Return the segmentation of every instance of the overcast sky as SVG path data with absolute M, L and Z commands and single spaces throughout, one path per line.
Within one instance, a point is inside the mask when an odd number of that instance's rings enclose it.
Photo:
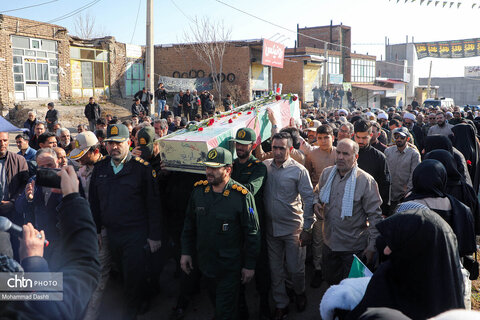
M 420 6 L 420 0 L 398 0 L 351 0 L 246 0 L 242 1 L 220 0 L 230 5 L 290 30 L 296 31 L 297 22 L 301 27 L 330 25 L 330 19 L 335 24 L 343 24 L 352 27 L 352 49 L 359 53 L 376 55 L 378 61 L 385 51 L 384 46 L 385 37 L 389 38 L 391 44 L 404 42 L 407 35 L 416 42 L 422 42 L 464 39 L 480 37 L 480 30 L 478 23 L 480 16 L 478 5 L 471 9 L 473 3 L 480 4 L 479 0 L 463 0 L 461 6 L 457 10 L 456 0 L 452 8 L 442 8 L 442 0 L 435 8 L 434 1 L 426 7 L 427 0 Z M 282 38 L 287 46 L 292 47 L 297 34 L 285 30 L 235 10 L 215 0 L 154 0 L 154 20 L 155 44 L 184 42 L 184 32 L 188 31 L 191 17 L 205 17 L 216 21 L 222 21 L 231 29 L 232 39 Z M 145 45 L 146 0 L 58 0 L 47 4 L 33 8 L 9 12 L 4 14 L 46 22 L 62 16 L 90 3 L 95 4 L 81 13 L 88 13 L 96 18 L 97 29 L 105 31 L 121 42 Z M 422 59 L 417 73 L 427 78 L 429 61 L 433 61 L 433 76 L 464 76 L 464 66 L 473 65 L 480 66 L 480 57 L 463 59 Z M 0 10 L 4 11 L 47 2 L 53 0 L 32 0 L 10 1 L 2 0 Z M 74 24 L 76 15 L 53 23 L 65 26 L 72 35 L 75 31 Z M 138 11 L 138 20 L 135 24 Z

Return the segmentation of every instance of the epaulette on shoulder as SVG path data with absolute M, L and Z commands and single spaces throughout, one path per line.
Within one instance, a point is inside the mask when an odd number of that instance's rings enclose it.
M 139 157 L 135 157 L 134 159 L 138 162 L 140 162 L 140 163 L 145 165 L 146 166 L 150 165 L 148 164 L 150 163 L 146 161 Z
M 208 181 L 206 180 L 200 180 L 196 182 L 195 181 L 194 187 L 200 186 L 204 186 L 208 184 Z
M 243 194 L 243 195 L 247 195 L 249 193 L 248 189 L 247 189 L 244 187 L 238 184 L 233 184 L 232 186 L 232 190 L 233 189 Z

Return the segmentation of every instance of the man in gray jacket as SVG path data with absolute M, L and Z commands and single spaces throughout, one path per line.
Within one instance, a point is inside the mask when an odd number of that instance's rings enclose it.
M 265 185 L 264 199 L 266 215 L 266 232 L 268 252 L 271 274 L 273 300 L 276 305 L 275 315 L 274 319 L 283 319 L 288 313 L 289 297 L 286 291 L 285 282 L 287 278 L 285 267 L 290 275 L 295 293 L 297 309 L 300 312 L 304 310 L 307 302 L 305 292 L 305 267 L 306 245 L 312 241 L 312 229 L 315 219 L 313 212 L 313 190 L 307 169 L 290 157 L 293 143 L 291 135 L 285 131 L 273 135 L 272 142 L 272 147 L 274 158 L 265 160 L 268 178 Z
M 173 103 L 172 105 L 174 116 L 181 116 L 181 109 L 183 102 L 183 94 L 184 96 L 183 90 L 180 90 L 179 93 L 176 94 L 173 99 Z
M 319 193 L 314 197 L 316 215 L 324 218 L 324 242 L 322 255 L 323 263 L 322 269 L 325 279 L 329 285 L 337 284 L 348 276 L 353 260 L 353 254 L 366 260 L 367 265 L 372 262 L 375 249 L 375 241 L 379 233 L 375 228 L 376 223 L 381 220 L 381 211 L 380 207 L 382 203 L 377 184 L 373 177 L 358 167 L 357 163 L 359 148 L 357 143 L 349 139 L 344 139 L 338 142 L 336 150 L 336 165 L 325 169 L 322 173 L 319 182 Z

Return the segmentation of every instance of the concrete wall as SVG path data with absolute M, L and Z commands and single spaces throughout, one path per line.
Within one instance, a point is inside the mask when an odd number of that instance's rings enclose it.
M 393 63 L 386 61 L 376 61 L 376 77 L 381 78 L 396 79 L 406 81 L 407 79 L 407 60 L 400 60 L 402 61 L 397 61 Z
M 393 63 L 398 63 L 402 64 L 403 59 L 407 61 L 407 69 L 406 71 L 409 78 L 405 78 L 404 81 L 407 81 L 407 99 L 412 100 L 415 94 L 415 89 L 419 84 L 419 78 L 417 75 L 416 65 L 418 60 L 414 43 L 405 43 L 399 44 L 387 45 L 385 49 L 386 51 L 386 61 Z
M 444 97 L 453 98 L 456 105 L 462 106 L 467 104 L 474 105 L 479 105 L 480 103 L 478 99 L 480 96 L 480 78 L 476 79 L 468 79 L 461 77 L 454 77 L 450 78 L 431 78 L 431 86 L 439 86 L 438 93 L 438 97 Z M 428 78 L 420 78 L 420 85 L 427 85 Z

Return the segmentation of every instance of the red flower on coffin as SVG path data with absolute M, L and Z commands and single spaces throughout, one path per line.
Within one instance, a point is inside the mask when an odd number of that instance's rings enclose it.
M 275 99 L 278 101 L 281 100 L 281 96 L 280 95 L 276 95 Z
M 213 125 L 213 124 L 215 121 L 213 118 L 209 120 L 208 125 L 209 126 Z
M 247 114 L 251 114 L 253 112 L 250 111 L 248 112 L 247 113 Z
M 298 97 L 294 95 L 293 97 L 293 101 L 295 101 L 299 98 Z
M 233 121 L 234 120 L 230 119 L 229 118 L 228 123 L 233 123 Z
M 201 127 L 197 129 L 199 130 L 197 131 L 203 131 L 203 127 Z

